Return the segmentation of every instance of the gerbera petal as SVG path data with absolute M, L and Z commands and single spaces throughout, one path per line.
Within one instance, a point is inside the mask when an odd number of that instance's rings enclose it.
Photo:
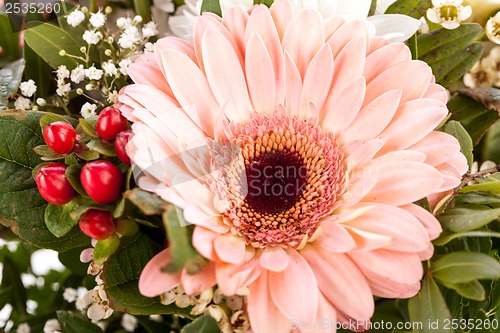
M 216 261 L 217 257 L 215 250 L 213 242 L 220 234 L 199 226 L 195 226 L 192 237 L 192 244 L 197 251 L 203 256 L 208 259 Z
M 288 113 L 292 116 L 300 116 L 300 96 L 302 89 L 302 81 L 299 70 L 288 53 L 289 52 L 285 51 L 285 67 L 286 101 L 287 109 Z
M 245 31 L 247 26 L 249 15 L 247 11 L 243 8 L 239 6 L 235 6 L 228 9 L 222 19 L 222 23 L 227 29 L 232 36 L 233 36 L 237 46 L 241 53 L 244 54 L 246 49 L 245 40 Z
M 260 266 L 265 269 L 276 272 L 280 272 L 284 270 L 288 265 L 290 261 L 288 254 L 284 251 L 282 247 L 276 246 L 278 247 L 266 248 L 264 249 L 259 259 Z
M 194 274 L 189 274 L 185 268 L 181 271 L 181 280 L 184 290 L 187 295 L 193 295 L 198 294 L 209 288 L 213 287 L 216 283 L 215 272 L 215 263 L 210 263 L 200 271 Z
M 368 284 L 361 272 L 351 260 L 344 254 L 338 254 L 324 251 L 315 246 L 306 246 L 301 252 L 313 270 L 317 280 L 318 285 L 324 295 L 336 308 L 354 318 L 361 320 L 368 319 L 372 316 L 374 309 L 373 297 Z
M 277 308 L 272 299 L 269 290 L 268 273 L 264 272 L 256 281 L 249 286 L 248 306 L 247 307 L 252 331 L 257 332 L 290 333 L 290 320 Z
M 325 298 L 321 292 L 319 294 L 318 312 L 315 320 L 311 323 L 299 323 L 292 320 L 292 329 L 295 323 L 298 327 L 300 324 L 300 333 L 324 333 L 326 328 L 333 328 L 337 321 L 337 312 L 334 306 Z
M 153 297 L 160 295 L 175 287 L 180 283 L 181 277 L 181 272 L 170 274 L 164 272 L 163 270 L 172 260 L 170 249 L 165 249 L 150 260 L 144 268 L 139 279 L 139 290 L 144 296 Z
M 419 220 L 420 222 L 427 231 L 430 240 L 433 240 L 439 236 L 442 231 L 441 225 L 434 215 L 423 208 L 415 204 L 408 204 L 410 205 L 401 206 L 401 208 L 407 211 Z
M 340 28 L 335 31 L 327 41 L 331 45 L 333 54 L 335 58 L 336 58 L 340 51 L 352 40 L 358 37 L 364 38 L 362 40 L 368 41 L 369 34 L 367 28 L 366 23 L 360 20 L 351 20 L 342 25 Z
M 372 81 L 375 77 L 391 67 L 403 62 L 411 61 L 411 53 L 409 49 L 403 44 L 399 43 L 393 43 L 380 48 L 368 55 L 366 59 L 364 71 L 364 75 L 368 83 Z
M 235 264 L 239 264 L 243 262 L 245 255 L 245 251 L 246 245 L 244 240 L 242 237 L 230 234 L 218 236 L 214 241 L 214 245 L 215 251 L 220 259 L 225 262 Z
M 356 247 L 356 243 L 351 235 L 342 225 L 334 221 L 330 222 L 324 222 L 320 225 L 323 230 L 323 235 L 315 242 L 324 249 L 333 252 L 347 252 L 352 250 Z
M 292 248 L 287 251 L 290 257 L 290 261 L 286 269 L 281 272 L 269 271 L 269 283 L 270 293 L 274 303 L 283 314 L 300 322 L 310 322 L 314 320 L 317 314 L 318 302 L 318 288 L 315 277 L 311 268 L 302 256 Z
M 262 270 L 256 261 L 253 259 L 241 265 L 228 264 L 224 263 L 217 263 L 216 272 L 217 283 L 223 294 L 227 296 L 231 296 L 235 294 L 238 289 L 251 285 L 257 278 L 263 274 Z

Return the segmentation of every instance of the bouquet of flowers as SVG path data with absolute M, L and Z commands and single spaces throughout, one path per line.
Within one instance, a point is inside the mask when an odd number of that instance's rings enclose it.
M 495 0 L 184 0 L 44 1 L 0 1 L 0 183 L 0 225 L 2 269 L 0 304 L 3 332 L 195 332 L 199 333 L 414 332 L 499 332 L 500 328 L 500 225 L 500 45 L 500 2 Z M 38 248 L 57 250 L 61 269 L 37 273 L 34 265 Z

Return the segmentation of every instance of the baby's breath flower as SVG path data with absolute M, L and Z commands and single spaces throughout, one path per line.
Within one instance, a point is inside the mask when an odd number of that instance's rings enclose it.
M 103 71 L 99 69 L 98 69 L 93 65 L 87 69 L 85 69 L 85 76 L 91 80 L 100 80 L 103 74 Z
M 130 59 L 124 59 L 119 62 L 120 72 L 124 75 L 128 75 L 128 69 L 132 62 Z
M 142 33 L 144 38 L 148 38 L 153 36 L 157 34 L 157 29 L 156 24 L 152 21 L 145 24 L 142 29 Z
M 472 13 L 472 9 L 471 6 L 462 6 L 463 0 L 432 0 L 433 8 L 429 8 L 427 11 L 427 17 L 430 21 L 434 23 L 441 24 L 444 28 L 449 29 L 454 29 L 458 27 L 460 23 L 470 17 Z
M 83 35 L 83 39 L 89 44 L 93 44 L 94 45 L 98 43 L 102 38 L 103 36 L 101 32 L 100 31 L 90 30 L 86 30 Z
M 102 67 L 106 76 L 113 76 L 117 75 L 118 71 L 115 64 L 111 61 L 107 61 L 109 62 L 104 62 L 102 65 Z
M 110 49 L 106 49 L 104 52 L 106 56 L 110 57 L 112 54 L 112 50 Z
M 109 93 L 107 98 L 107 102 L 111 103 L 109 104 L 114 104 L 118 103 L 118 99 L 119 95 L 117 91 L 118 90 L 114 90 L 114 91 Z
M 136 15 L 133 19 L 133 23 L 141 23 L 143 19 L 140 15 Z
M 69 71 L 65 65 L 61 65 L 57 68 L 56 73 L 58 81 L 59 80 L 63 80 L 69 77 L 70 76 L 70 72 Z
M 121 320 L 121 325 L 126 331 L 130 332 L 134 332 L 138 325 L 138 323 L 137 318 L 131 315 L 125 313 L 122 317 Z
M 61 327 L 59 321 L 56 319 L 49 319 L 45 324 L 43 330 L 44 333 L 55 333 L 61 330 Z
M 31 103 L 30 99 L 24 98 L 26 97 L 19 96 L 15 102 L 14 103 L 14 107 L 17 109 L 22 110 L 26 110 L 31 109 Z
M 67 22 L 70 26 L 75 27 L 77 26 L 84 21 L 85 17 L 85 14 L 81 11 L 78 9 L 76 9 L 66 16 L 66 18 Z
M 117 19 L 116 24 L 118 28 L 124 29 L 132 25 L 132 19 L 123 17 L 121 17 Z
M 63 296 L 64 300 L 65 300 L 70 303 L 76 302 L 78 294 L 76 289 L 72 288 L 66 288 L 64 291 Z
M 106 17 L 100 10 L 96 13 L 92 13 L 89 20 L 90 24 L 95 28 L 99 28 L 105 25 Z
M 173 13 L 175 10 L 175 6 L 172 0 L 153 0 L 153 5 L 162 11 L 168 13 Z
M 88 83 L 90 84 L 85 85 L 85 90 L 90 91 L 94 90 L 98 87 L 96 85 L 92 84 Z
M 500 12 L 497 12 L 496 14 L 487 21 L 485 28 L 487 37 L 493 42 L 497 44 L 500 44 Z
M 58 84 L 58 86 L 56 90 L 57 95 L 62 96 L 66 93 L 70 91 L 71 91 L 71 87 L 70 83 L 64 83 L 64 81 L 60 81 L 59 79 Z
M 96 113 L 97 105 L 86 102 L 82 107 L 80 113 L 81 114 L 83 118 L 87 118 L 96 115 Z
M 20 323 L 17 328 L 16 333 L 31 333 L 31 329 L 28 323 Z
M 80 52 L 82 53 L 86 53 L 87 49 L 85 46 L 81 46 L 83 47 L 80 47 Z
M 154 44 L 150 42 L 147 42 L 144 46 L 144 51 L 145 53 L 149 53 L 154 52 Z
M 34 81 L 32 79 L 28 79 L 30 80 L 21 83 L 20 86 L 21 94 L 27 97 L 32 97 L 35 92 L 36 92 L 37 88 Z
M 71 71 L 71 75 L 70 77 L 71 81 L 77 84 L 84 80 L 85 76 L 85 71 L 84 66 L 80 64 Z
M 46 100 L 42 98 L 37 98 L 36 103 L 40 106 L 42 107 L 46 105 Z
M 125 49 L 130 48 L 137 42 L 141 40 L 141 34 L 136 26 L 128 26 L 121 35 L 118 41 L 119 46 Z

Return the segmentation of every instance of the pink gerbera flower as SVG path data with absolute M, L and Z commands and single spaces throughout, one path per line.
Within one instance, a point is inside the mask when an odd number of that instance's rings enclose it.
M 418 292 L 423 271 L 421 261 L 432 256 L 432 241 L 442 229 L 434 216 L 412 202 L 455 188 L 466 169 L 466 162 L 454 137 L 434 130 L 447 115 L 447 91 L 435 83 L 430 67 L 423 62 L 412 60 L 409 50 L 403 43 L 390 44 L 383 38 L 373 37 L 365 21 L 336 18 L 323 22 L 315 11 L 306 9 L 295 12 L 288 0 L 277 0 L 270 9 L 263 5 L 255 6 L 248 12 L 239 7 L 229 9 L 222 18 L 206 13 L 196 22 L 194 44 L 172 37 L 158 40 L 154 54 L 142 55 L 128 71 L 135 83 L 123 89 L 120 98 L 123 113 L 133 122 L 134 135 L 127 148 L 132 161 L 147 175 L 139 179 L 139 186 L 153 192 L 182 209 L 186 221 L 194 224 L 193 245 L 211 264 L 202 271 L 191 276 L 184 270 L 176 275 L 161 272 L 171 258 L 169 248 L 157 255 L 144 269 L 138 286 L 145 296 L 160 295 L 180 284 L 188 294 L 198 293 L 216 284 L 225 295 L 234 295 L 240 287 L 249 289 L 247 310 L 254 333 L 289 332 L 291 319 L 305 330 L 324 319 L 335 321 L 369 321 L 374 309 L 373 297 L 409 298 Z

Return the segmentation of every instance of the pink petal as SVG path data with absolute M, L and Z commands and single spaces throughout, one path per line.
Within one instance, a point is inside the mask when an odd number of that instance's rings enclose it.
M 143 56 L 148 55 L 148 60 L 141 62 L 136 61 L 135 63 L 131 64 L 128 70 L 128 74 L 132 79 L 135 82 L 133 83 L 150 85 L 172 97 L 174 97 L 169 84 L 166 80 L 162 72 L 159 68 L 157 64 L 155 59 L 150 59 L 149 54 L 143 54 Z
M 203 58 L 206 74 L 214 95 L 220 105 L 227 103 L 228 116 L 232 121 L 241 122 L 249 120 L 250 114 L 252 107 L 246 85 L 245 77 L 243 73 L 241 65 L 233 47 L 225 37 L 219 32 L 212 30 L 207 30 L 204 35 L 202 42 Z
M 285 51 L 285 67 L 286 101 L 286 108 L 290 116 L 299 116 L 300 112 L 300 99 L 302 88 L 302 81 L 299 70 L 288 53 L 289 52 Z
M 153 297 L 160 295 L 177 286 L 180 282 L 181 276 L 180 272 L 170 274 L 163 272 L 163 268 L 171 262 L 171 256 L 170 249 L 165 249 L 152 258 L 143 269 L 143 270 L 139 279 L 139 290 L 144 296 Z
M 417 253 L 405 253 L 386 250 L 377 250 L 364 253 L 354 253 L 348 254 L 352 259 L 364 273 L 375 295 L 383 297 L 394 298 L 405 298 L 413 296 L 417 293 L 420 288 L 420 280 L 423 274 L 423 268 Z
M 442 86 L 438 84 L 430 83 L 426 91 L 423 96 L 425 98 L 429 98 L 436 99 L 446 104 L 448 102 L 449 98 L 449 94 L 447 90 Z
M 279 246 L 273 247 L 268 247 L 263 250 L 262 254 L 259 259 L 260 266 L 265 269 L 276 272 L 280 272 L 286 269 L 290 261 L 288 254 Z
M 325 40 L 329 40 L 334 33 L 344 24 L 345 24 L 345 20 L 343 17 L 337 16 L 333 16 L 323 21 L 324 30 L 325 36 Z
M 239 264 L 243 262 L 245 256 L 245 252 L 246 246 L 244 238 L 242 237 L 230 234 L 218 236 L 214 241 L 214 245 L 215 251 L 219 258 L 223 261 L 229 263 L 235 264 Z
M 344 226 L 356 243 L 356 247 L 350 252 L 367 252 L 376 249 L 384 248 L 391 244 L 391 237 L 387 235 L 382 235 L 377 233 L 365 231 L 348 225 Z
M 359 320 L 369 319 L 372 315 L 374 310 L 374 304 L 372 294 L 368 284 L 360 270 L 356 266 L 346 255 L 327 252 L 315 246 L 306 246 L 301 252 L 313 270 L 322 293 L 337 309 Z
M 359 141 L 352 141 L 351 144 L 348 144 L 342 147 L 342 151 L 346 157 L 343 163 L 347 166 L 346 172 L 350 172 L 363 167 L 372 160 L 376 153 L 381 149 L 384 144 L 384 141 L 379 139 L 373 139 L 363 143 Z
M 300 328 L 300 333 L 325 333 L 325 330 L 329 328 L 332 329 L 337 323 L 337 312 L 335 308 L 325 297 L 320 291 L 319 295 L 318 312 L 315 320 L 310 323 L 296 323 Z M 293 325 L 294 321 L 292 321 L 292 329 Z M 298 325 L 303 324 L 300 326 Z
M 234 6 L 225 11 L 224 15 L 222 19 L 222 23 L 233 37 L 240 52 L 244 54 L 246 46 L 245 45 L 245 33 L 248 21 L 249 16 L 246 10 L 239 6 Z
M 462 154 L 456 153 L 460 150 L 460 146 L 457 140 L 452 136 L 446 133 L 437 131 L 433 131 L 410 148 L 411 149 L 419 151 L 427 155 L 426 163 L 432 166 L 436 166 L 454 159 L 458 156 L 462 157 Z
M 433 168 L 425 164 L 413 162 L 401 162 L 391 164 L 371 170 L 370 174 L 376 178 L 377 183 L 363 200 L 366 202 L 380 202 L 398 206 L 410 203 L 418 200 L 434 192 L 441 186 L 442 180 L 441 175 Z
M 322 24 L 318 13 L 312 10 L 301 10 L 292 19 L 285 32 L 282 43 L 283 49 L 287 51 L 293 61 L 296 65 L 302 77 L 304 77 L 308 66 L 314 56 L 324 44 L 324 37 Z
M 411 53 L 409 49 L 405 44 L 401 43 L 391 43 L 375 51 L 369 55 L 366 59 L 364 71 L 364 75 L 368 83 L 374 79 L 377 76 L 386 70 L 400 63 L 404 62 L 408 62 L 411 58 Z
M 204 257 L 213 261 L 217 260 L 217 256 L 215 251 L 213 242 L 220 234 L 199 226 L 195 226 L 192 237 L 192 243 L 195 249 Z
M 217 283 L 223 294 L 227 296 L 231 296 L 235 294 L 238 289 L 251 285 L 262 273 L 263 271 L 255 260 L 253 259 L 241 265 L 238 265 L 222 263 L 218 263 L 216 267 L 216 273 Z
M 274 24 L 276 27 L 280 40 L 282 39 L 289 24 L 292 19 L 294 13 L 294 9 L 290 1 L 286 0 L 276 0 L 270 8 L 270 12 L 275 23 Z
M 162 51 L 164 50 L 171 49 L 176 50 L 186 55 L 194 61 L 196 62 L 196 56 L 194 52 L 193 45 L 186 41 L 177 37 L 169 36 L 171 37 L 159 39 L 155 44 L 154 50 L 155 52 L 153 53 L 159 66 L 160 70 L 165 77 L 164 65 L 162 57 Z
M 269 272 L 269 283 L 270 293 L 274 303 L 282 313 L 289 318 L 293 318 L 300 322 L 310 322 L 316 318 L 318 303 L 318 294 L 319 292 L 315 277 L 311 268 L 303 257 L 293 249 L 289 249 L 288 254 L 290 258 L 290 262 L 285 270 L 281 272 Z
M 187 295 L 193 295 L 198 294 L 207 289 L 212 287 L 216 284 L 215 271 L 215 265 L 212 261 L 208 266 L 203 268 L 200 272 L 190 275 L 185 268 L 182 271 L 181 276 L 181 280 L 183 288 Z
M 360 37 L 367 42 L 370 40 L 369 35 L 367 28 L 366 23 L 360 20 L 354 20 L 347 22 L 337 29 L 327 41 L 332 47 L 332 51 L 335 58 L 343 48 L 351 41 L 358 37 Z
M 330 222 L 324 222 L 320 225 L 323 230 L 324 234 L 314 242 L 327 251 L 336 252 L 346 252 L 350 251 L 356 247 L 356 243 L 351 235 L 342 225 L 334 221 Z
M 426 230 L 429 236 L 430 240 L 434 240 L 439 236 L 442 231 L 441 225 L 434 215 L 423 208 L 417 205 L 413 204 L 409 204 L 401 207 L 417 218 Z
M 277 307 L 274 303 L 269 292 L 268 273 L 264 271 L 257 280 L 249 286 L 249 292 L 247 309 L 251 326 L 254 333 L 265 333 L 269 332 L 278 333 L 290 333 L 290 319 L 285 316 Z

